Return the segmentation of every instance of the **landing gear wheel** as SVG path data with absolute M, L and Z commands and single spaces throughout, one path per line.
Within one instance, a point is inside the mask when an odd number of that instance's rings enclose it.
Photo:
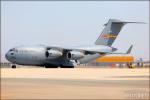
M 58 68 L 58 66 L 45 66 L 45 68 Z
M 16 65 L 12 65 L 11 68 L 16 68 Z
M 74 66 L 59 66 L 62 68 L 74 68 Z

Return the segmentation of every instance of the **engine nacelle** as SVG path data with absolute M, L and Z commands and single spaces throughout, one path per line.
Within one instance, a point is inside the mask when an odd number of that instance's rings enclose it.
M 45 54 L 46 58 L 53 59 L 57 58 L 61 56 L 62 56 L 62 52 L 58 50 L 49 49 L 51 50 L 46 50 Z
M 72 60 L 76 60 L 80 59 L 84 57 L 84 53 L 83 53 L 79 51 L 71 51 L 67 53 L 67 58 Z

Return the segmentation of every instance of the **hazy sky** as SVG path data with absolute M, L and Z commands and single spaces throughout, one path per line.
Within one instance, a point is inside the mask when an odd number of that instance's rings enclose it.
M 116 40 L 112 46 L 119 48 L 118 52 L 125 52 L 129 47 L 132 43 L 134 46 L 131 54 L 137 58 L 143 58 L 148 61 L 149 57 L 149 1 L 106 1 L 108 2 L 102 1 L 1 1 L 1 42 L 2 58 L 4 58 L 4 54 L 11 48 L 16 46 L 25 45 L 36 45 L 40 44 L 49 45 L 71 46 L 84 45 L 89 45 L 93 44 L 100 34 L 104 27 L 103 26 L 110 18 L 123 20 L 124 21 L 132 21 L 145 22 L 148 24 L 128 24 L 124 26 Z

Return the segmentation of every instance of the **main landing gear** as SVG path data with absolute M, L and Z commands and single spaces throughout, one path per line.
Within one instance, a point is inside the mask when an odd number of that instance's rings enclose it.
M 50 65 L 52 66 L 45 66 L 45 68 L 58 68 L 58 66 L 54 66 Z
M 74 66 L 60 66 L 60 68 L 74 68 Z
M 58 67 L 63 68 L 74 68 L 74 66 L 54 66 L 50 65 L 52 66 L 45 66 L 45 68 L 60 68 Z

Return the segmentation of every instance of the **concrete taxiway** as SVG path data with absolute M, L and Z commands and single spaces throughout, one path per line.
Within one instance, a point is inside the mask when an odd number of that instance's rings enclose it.
M 2 68 L 1 71 L 1 99 L 148 99 L 149 97 L 149 69 L 147 68 L 139 68 L 131 69 L 121 68 L 123 69 L 115 68 L 78 68 L 70 69 L 60 68 L 56 69 L 34 68 L 19 68 L 15 69 L 7 68 Z

